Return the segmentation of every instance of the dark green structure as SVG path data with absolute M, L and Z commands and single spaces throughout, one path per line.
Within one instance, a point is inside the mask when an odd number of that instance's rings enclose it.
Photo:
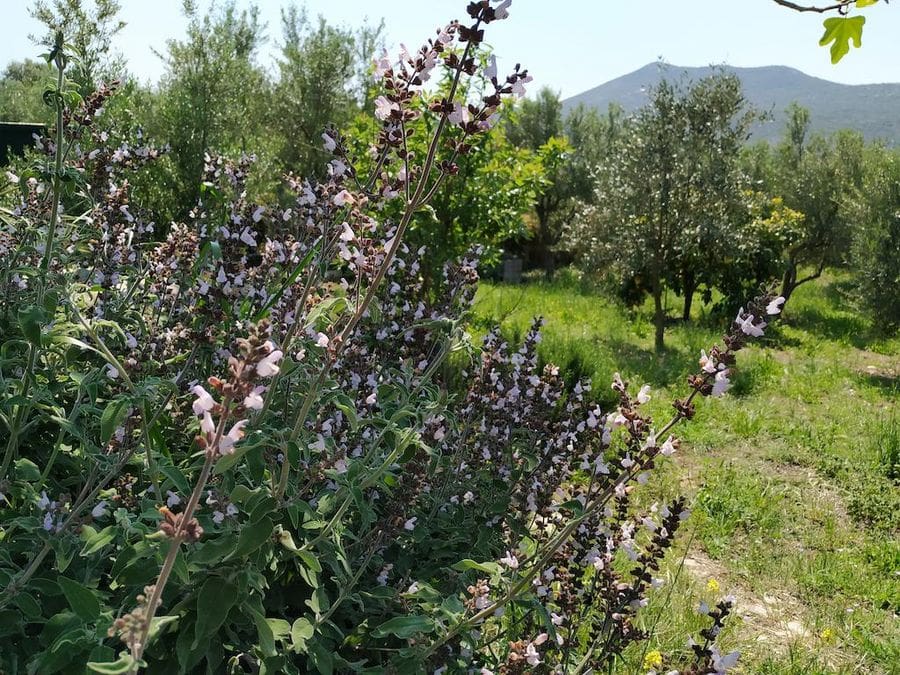
M 22 156 L 26 147 L 33 145 L 34 141 L 33 134 L 43 135 L 46 125 L 34 123 L 17 123 L 0 122 L 0 166 L 5 166 L 9 164 L 13 155 Z

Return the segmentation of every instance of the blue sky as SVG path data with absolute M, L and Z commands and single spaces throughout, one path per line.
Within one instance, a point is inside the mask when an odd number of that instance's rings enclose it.
M 818 46 L 823 18 L 816 14 L 798 14 L 763 0 L 513 0 L 510 19 L 490 26 L 486 38 L 496 49 L 502 70 L 520 60 L 535 76 L 535 85 L 548 85 L 568 97 L 661 58 L 683 67 L 725 62 L 737 66 L 788 65 L 815 76 L 843 83 L 900 82 L 900 6 L 881 3 L 862 11 L 867 17 L 862 50 L 853 50 L 838 66 L 831 65 L 827 49 Z M 305 0 L 311 15 L 322 14 L 332 23 L 355 26 L 364 18 L 385 19 L 389 44 L 419 45 L 439 23 L 464 15 L 465 0 Z M 127 57 L 130 69 L 142 80 L 155 81 L 162 72 L 162 65 L 151 49 L 163 50 L 166 39 L 183 36 L 185 20 L 181 12 L 181 0 L 121 0 L 126 28 L 116 41 L 115 48 Z M 28 14 L 29 0 L 0 0 L 1 17 L 0 64 L 40 53 L 27 36 L 40 30 Z M 260 58 L 270 64 L 280 38 L 279 11 L 283 0 L 257 0 L 270 39 Z

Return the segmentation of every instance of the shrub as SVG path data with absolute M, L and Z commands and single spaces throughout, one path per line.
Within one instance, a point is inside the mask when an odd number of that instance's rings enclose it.
M 852 250 L 852 257 L 859 299 L 872 316 L 877 328 L 886 333 L 900 328 L 900 294 L 896 293 L 900 281 L 900 159 L 885 151 L 874 150 L 868 167 L 864 190 L 851 202 L 850 209 L 857 222 Z
M 640 510 L 631 497 L 678 444 L 670 429 L 694 415 L 696 398 L 724 393 L 738 352 L 780 306 L 762 297 L 739 314 L 721 345 L 705 353 L 670 421 L 656 426 L 644 412 L 649 386 L 635 394 L 615 376 L 616 409 L 605 413 L 589 400 L 588 383 L 565 384 L 554 366 L 538 367 L 539 320 L 517 347 L 491 331 L 480 349 L 471 346 L 462 323 L 477 281 L 477 253 L 445 267 L 438 292 L 424 292 L 417 252 L 403 244 L 405 229 L 470 146 L 468 139 L 487 130 L 503 97 L 523 93 L 529 74 L 518 68 L 504 79 L 489 71 L 490 91 L 471 101 L 456 100 L 459 81 L 478 70 L 472 55 L 486 25 L 506 16 L 508 1 L 495 6 L 485 0 L 468 5 L 471 24 L 450 22 L 418 52 L 375 67 L 385 92 L 375 101 L 379 130 L 372 173 L 360 176 L 340 134 L 331 128 L 321 136 L 331 159 L 327 180 L 316 184 L 288 175 L 289 206 L 277 207 L 250 202 L 245 185 L 251 160 L 205 156 L 202 195 L 186 221 L 173 224 L 161 239 L 133 203 L 129 180 L 163 151 L 131 141 L 115 146 L 94 121 L 113 91 L 106 87 L 82 101 L 66 88 L 62 36 L 49 57 L 58 70 L 53 136 L 38 144 L 44 159 L 18 179 L 17 200 L 2 234 L 0 410 L 7 433 L 0 468 L 0 670 L 103 673 L 240 672 L 579 672 L 608 667 L 629 644 L 646 638 L 633 621 L 659 584 L 659 566 L 687 512 L 683 497 Z M 711 622 L 687 654 L 654 655 L 654 665 L 684 663 L 684 673 L 725 672 L 738 656 L 720 654 L 714 642 L 732 606 L 728 599 L 701 610 Z M 449 69 L 450 91 L 427 107 L 435 131 L 425 156 L 407 153 L 405 129 L 429 72 L 442 63 Z M 389 199 L 403 204 L 397 221 L 378 219 Z M 463 379 L 453 373 L 448 356 L 464 363 Z

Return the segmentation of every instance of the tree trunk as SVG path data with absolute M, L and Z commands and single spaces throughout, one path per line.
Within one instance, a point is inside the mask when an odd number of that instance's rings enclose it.
M 555 269 L 555 256 L 549 245 L 545 246 L 542 254 L 545 277 L 548 282 L 553 280 Z
M 792 293 L 796 287 L 797 271 L 796 265 L 793 261 L 789 261 L 783 277 L 781 296 L 785 298 L 785 303 L 789 300 Z
M 657 354 L 661 353 L 664 349 L 665 314 L 662 301 L 662 286 L 657 279 L 653 285 L 654 313 L 655 337 L 655 350 Z
M 693 298 L 696 290 L 696 283 L 693 273 L 685 273 L 683 276 L 683 293 L 684 297 L 683 314 L 683 321 L 686 322 L 690 321 Z
M 552 248 L 552 237 L 550 233 L 550 209 L 540 204 L 535 208 L 538 216 L 538 228 L 537 239 L 542 263 L 547 281 L 552 281 L 555 270 L 555 258 Z

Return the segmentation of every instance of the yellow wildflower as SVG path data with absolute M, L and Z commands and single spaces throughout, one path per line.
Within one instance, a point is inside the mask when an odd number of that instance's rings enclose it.
M 653 650 L 646 654 L 643 661 L 643 667 L 647 670 L 658 668 L 662 666 L 663 660 L 661 652 L 657 650 Z
M 826 628 L 820 632 L 820 638 L 825 642 L 832 642 L 836 637 L 835 631 L 831 628 Z
M 706 587 L 708 591 L 714 593 L 718 593 L 720 589 L 720 586 L 717 580 L 711 577 L 707 583 Z

